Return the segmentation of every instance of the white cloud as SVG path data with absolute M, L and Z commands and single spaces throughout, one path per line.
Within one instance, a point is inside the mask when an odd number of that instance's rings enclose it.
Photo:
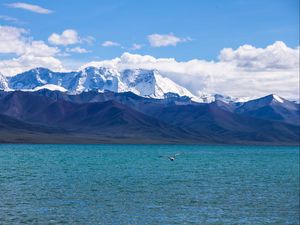
M 260 70 L 266 71 L 264 70 L 285 69 L 294 68 L 299 65 L 299 61 L 297 56 L 298 52 L 286 46 L 284 42 L 280 41 L 276 41 L 273 45 L 270 45 L 265 48 L 257 48 L 253 46 L 249 45 L 244 45 L 235 50 L 228 48 L 223 49 L 220 54 L 219 59 L 225 62 L 231 62 L 237 66 L 237 67 L 242 68 L 248 70 Z
M 239 97 L 258 97 L 274 93 L 290 99 L 299 99 L 299 47 L 295 48 L 289 48 L 282 42 L 277 42 L 264 48 L 249 47 L 249 45 L 242 46 L 236 50 L 230 49 L 224 49 L 220 52 L 219 61 L 210 61 L 195 59 L 188 61 L 181 62 L 177 61 L 173 58 L 157 58 L 147 55 L 142 55 L 125 53 L 120 57 L 114 59 L 88 63 L 82 67 L 89 66 L 105 66 L 120 70 L 127 68 L 134 68 L 157 69 L 165 76 L 170 78 L 181 85 L 191 90 L 194 94 L 199 95 L 206 93 L 219 93 Z
M 81 42 L 80 38 L 76 30 L 70 29 L 68 29 L 64 31 L 60 34 L 54 33 L 49 36 L 48 40 L 51 44 L 56 45 L 69 45 L 76 44 Z
M 80 37 L 77 31 L 73 29 L 65 29 L 61 34 L 53 33 L 48 37 L 49 44 L 50 43 L 54 45 L 62 45 L 66 46 L 67 45 L 71 45 L 75 44 L 82 43 L 92 44 L 94 41 L 95 40 L 94 37 L 90 36 L 84 37 Z
M 53 12 L 52 10 L 47 9 L 40 6 L 26 3 L 21 2 L 17 2 L 15 3 L 11 3 L 6 5 L 12 8 L 18 8 L 26 10 L 37 13 L 42 14 L 49 14 Z
M 105 66 L 120 70 L 128 68 L 134 68 L 157 69 L 165 76 L 171 79 L 190 90 L 197 95 L 204 93 L 219 93 L 239 97 L 258 97 L 273 93 L 289 99 L 299 99 L 299 47 L 293 48 L 287 46 L 282 42 L 276 42 L 264 48 L 258 48 L 248 45 L 243 45 L 236 49 L 226 48 L 220 51 L 219 60 L 215 61 L 209 61 L 197 59 L 193 59 L 188 61 L 178 61 L 173 58 L 156 58 L 152 56 L 124 53 L 119 57 L 113 59 L 88 63 L 81 67 L 92 66 Z M 57 57 L 61 53 L 58 48 L 49 46 L 42 41 L 38 40 L 33 40 L 28 31 L 24 29 L 8 26 L 0 26 L 0 53 L 10 58 L 0 60 L 0 72 L 6 75 L 13 75 L 35 67 L 46 67 L 55 71 L 60 71 L 64 70 L 63 64 Z M 63 63 L 69 66 L 74 67 L 74 62 L 67 59 Z M 79 47 L 67 49 L 70 51 L 85 52 Z M 15 55 L 11 58 L 11 53 Z
M 131 50 L 138 50 L 142 48 L 143 46 L 140 44 L 138 44 L 134 43 L 131 48 Z
M 189 41 L 192 39 L 188 38 L 182 38 L 178 37 L 171 33 L 172 34 L 154 34 L 148 35 L 148 40 L 151 46 L 154 47 L 161 47 L 172 46 L 176 46 L 178 43 L 183 42 Z
M 9 53 L 22 54 L 22 52 L 24 52 L 24 41 L 23 34 L 24 36 L 27 32 L 25 29 L 7 26 L 0 26 L 0 53 Z
M 63 70 L 63 67 L 60 61 L 54 57 L 61 51 L 57 48 L 48 46 L 42 41 L 38 40 L 34 40 L 29 36 L 29 32 L 25 29 L 8 26 L 0 26 L 0 54 L 14 54 L 14 56 L 8 59 L 0 60 L 0 72 L 7 76 L 16 74 L 35 67 L 46 67 L 50 68 L 54 70 Z
M 105 47 L 114 47 L 121 46 L 121 44 L 117 42 L 110 41 L 106 41 L 102 43 L 102 46 Z
M 82 54 L 83 53 L 87 53 L 91 52 L 86 49 L 81 47 L 75 47 L 73 48 L 67 48 L 66 50 L 67 52 L 78 53 Z
M 29 70 L 36 67 L 43 67 L 48 68 L 55 71 L 63 71 L 64 69 L 60 61 L 56 58 L 52 56 L 48 56 L 44 57 L 31 55 L 23 55 L 21 56 L 6 60 L 0 60 L 0 72 L 6 76 L 12 76 L 19 73 Z
M 18 56 L 23 55 L 47 56 L 52 56 L 59 52 L 59 49 L 46 45 L 43 41 L 37 41 L 31 40 L 31 38 L 26 36 L 28 33 L 28 31 L 22 28 L 18 28 L 9 26 L 0 26 L 0 53 L 12 53 L 18 55 Z

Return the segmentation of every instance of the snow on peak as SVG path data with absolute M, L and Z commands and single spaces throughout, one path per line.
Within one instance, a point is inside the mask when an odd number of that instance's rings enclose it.
M 168 78 L 163 76 L 158 70 L 144 69 L 129 69 L 119 70 L 109 67 L 96 67 L 90 66 L 74 72 L 54 72 L 46 68 L 36 68 L 12 77 L 7 78 L 0 74 L 0 90 L 29 90 L 34 91 L 43 89 L 56 90 L 73 94 L 89 91 L 94 91 L 103 92 L 107 90 L 114 92 L 132 92 L 140 96 L 145 97 L 164 99 L 167 93 L 171 93 L 178 94 L 178 96 L 186 96 L 195 102 L 208 103 L 216 101 L 221 101 L 230 104 L 234 102 L 244 102 L 250 100 L 249 98 L 236 98 L 229 96 L 217 94 L 201 93 L 197 97 L 188 90 Z M 262 101 L 274 101 L 283 103 L 283 99 L 276 95 L 271 95 Z
M 280 97 L 277 95 L 273 94 L 272 96 L 274 100 L 275 100 L 280 103 L 284 103 L 284 100 Z
M 39 86 L 33 89 L 33 91 L 39 91 L 37 90 L 47 89 L 53 91 L 68 92 L 66 91 L 68 90 L 63 87 L 57 85 L 51 84 L 45 84 L 47 85 Z
M 86 67 L 78 72 L 77 74 L 78 78 L 76 82 L 77 83 L 72 90 L 72 92 L 77 93 L 84 92 L 82 91 L 98 90 L 102 91 L 107 90 L 117 92 L 118 90 L 118 79 L 119 73 L 116 71 L 112 69 L 101 67 L 98 68 L 94 67 Z
M 7 90 L 8 88 L 8 82 L 5 76 L 0 73 L 0 90 Z
M 180 95 L 178 96 L 186 96 L 190 97 L 194 100 L 198 100 L 196 96 L 195 96 L 189 91 L 185 88 L 181 86 L 180 86 L 168 78 L 162 76 L 157 72 L 159 71 L 154 71 L 154 74 L 156 82 L 156 86 L 155 97 L 156 97 L 162 98 L 163 97 L 165 93 L 171 92 L 172 93 L 176 93 Z
M 195 101 L 202 101 L 185 88 L 177 84 L 168 78 L 162 76 L 157 70 L 137 69 L 127 69 L 120 71 L 111 68 L 103 67 L 87 67 L 75 72 L 64 72 L 66 73 L 53 72 L 47 69 L 41 68 L 33 69 L 10 78 L 8 84 L 9 87 L 15 90 L 39 90 L 43 88 L 67 91 L 68 93 L 75 94 L 86 91 L 95 90 L 101 92 L 107 90 L 115 92 L 127 92 L 129 91 L 141 96 L 157 98 L 164 98 L 164 95 L 169 92 L 178 94 L 180 96 L 187 96 L 191 98 Z
M 134 69 L 127 69 L 122 71 L 121 70 L 121 75 L 120 86 L 125 87 L 125 91 L 130 91 L 138 95 L 146 97 L 159 98 L 161 99 L 164 98 L 166 93 L 174 93 L 180 96 L 187 96 L 191 98 L 195 101 L 202 101 L 185 88 L 177 84 L 168 78 L 164 77 L 160 74 L 158 70 Z
M 226 102 L 224 103 L 229 103 L 240 102 L 240 103 L 249 101 L 251 99 L 248 97 L 234 97 L 226 95 L 215 94 L 213 95 L 214 97 L 214 101 L 218 100 L 219 101 Z
M 154 72 L 151 70 L 135 69 L 126 69 L 122 71 L 121 70 L 120 82 L 120 86 L 123 87 L 119 90 L 120 92 L 125 91 L 130 91 L 138 95 L 156 97 L 155 92 L 156 81 L 155 79 Z

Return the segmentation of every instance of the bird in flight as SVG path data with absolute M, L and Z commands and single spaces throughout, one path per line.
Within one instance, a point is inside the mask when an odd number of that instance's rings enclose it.
M 162 157 L 167 157 L 170 161 L 174 161 L 178 155 L 181 155 L 183 153 L 176 153 L 176 154 L 169 156 L 159 156 Z

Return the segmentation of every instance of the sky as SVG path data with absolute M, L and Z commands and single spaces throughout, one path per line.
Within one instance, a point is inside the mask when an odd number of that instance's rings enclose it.
M 157 69 L 164 75 L 199 95 L 206 92 L 215 92 L 237 96 L 261 96 L 272 92 L 295 100 L 299 95 L 299 0 L 212 0 L 208 1 L 194 0 L 153 0 L 149 1 L 131 0 L 30 0 L 23 1 L 2 0 L 0 4 L 0 72 L 6 76 L 11 76 L 37 66 L 47 67 L 56 71 L 75 70 L 90 65 L 116 67 L 120 69 L 127 67 Z

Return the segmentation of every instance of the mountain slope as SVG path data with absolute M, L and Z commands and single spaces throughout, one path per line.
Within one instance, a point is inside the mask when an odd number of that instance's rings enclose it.
M 13 92 L 1 98 L 0 99 L 0 105 L 6 105 L 0 109 L 0 113 L 7 116 L 12 115 L 16 120 L 20 120 L 24 122 L 41 126 L 54 127 L 58 129 L 64 129 L 74 133 L 89 134 L 94 135 L 98 134 L 102 137 L 119 137 L 135 139 L 140 138 L 144 140 L 153 138 L 155 140 L 169 140 L 172 142 L 188 137 L 186 132 L 181 129 L 154 118 L 146 115 L 118 102 L 112 101 L 85 103 L 80 104 L 62 100 L 55 101 L 48 97 L 42 96 L 32 92 Z
M 300 125 L 300 115 L 299 104 L 289 101 L 280 97 L 276 95 L 269 95 L 264 97 L 257 99 L 249 101 L 243 104 L 235 110 L 236 113 L 246 115 L 257 118 L 266 119 L 284 122 L 292 124 Z
M 0 92 L 0 114 L 34 126 L 52 127 L 59 130 L 65 130 L 66 134 L 58 135 L 65 140 L 71 140 L 76 137 L 80 142 L 103 143 L 212 143 L 259 144 L 299 144 L 299 125 L 292 125 L 282 121 L 276 121 L 276 118 L 258 118 L 242 113 L 237 113 L 233 110 L 228 110 L 224 105 L 224 101 L 220 104 L 188 103 L 185 98 L 174 96 L 168 99 L 161 99 L 143 98 L 132 93 L 96 92 L 86 92 L 76 95 L 71 95 L 57 91 L 42 90 L 35 92 Z M 0 133 L 5 133 L 5 128 Z

